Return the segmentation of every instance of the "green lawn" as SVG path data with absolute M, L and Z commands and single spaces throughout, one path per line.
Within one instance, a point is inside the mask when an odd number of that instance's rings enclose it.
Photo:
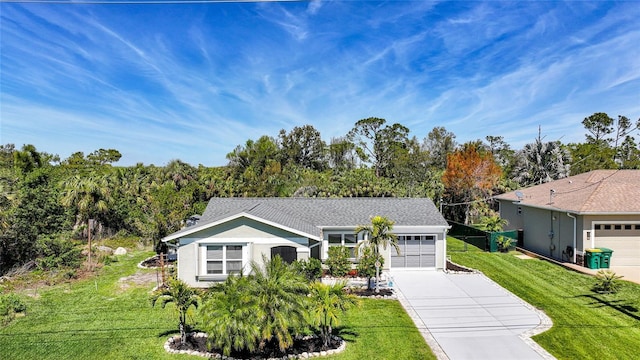
M 406 360 L 417 359 L 436 359 L 420 333 L 399 302 L 394 300 L 381 300 L 363 299 L 361 307 L 357 310 L 352 310 L 348 313 L 339 334 L 347 341 L 347 349 L 342 353 L 330 358 L 343 360 L 370 359 L 401 359 Z
M 575 272 L 542 260 L 533 259 L 525 260 L 517 258 L 514 251 L 508 254 L 496 253 L 486 253 L 469 245 L 465 253 L 463 241 L 448 237 L 449 254 L 454 262 L 469 267 L 481 270 L 484 274 L 532 305 L 544 311 L 553 321 L 553 328 L 532 338 L 558 359 L 637 359 L 640 355 L 640 285 L 624 281 L 620 291 L 616 294 L 604 295 L 595 293 L 590 290 L 594 282 L 593 277 Z
M 120 278 L 142 271 L 155 275 L 155 270 L 138 270 L 135 264 L 152 254 L 137 252 L 103 268 L 95 278 L 39 289 L 36 297 L 28 300 L 27 315 L 16 319 L 6 327 L 0 327 L 0 360 L 57 359 L 197 359 L 193 356 L 167 354 L 162 347 L 168 336 L 176 335 L 177 321 L 169 306 L 165 309 L 151 307 L 148 300 L 149 292 L 154 285 L 137 285 L 132 282 L 119 282 Z M 351 310 L 344 319 L 340 332 L 348 342 L 346 351 L 330 358 L 335 359 L 431 359 L 435 358 L 400 304 L 396 301 L 365 299 L 359 308 Z

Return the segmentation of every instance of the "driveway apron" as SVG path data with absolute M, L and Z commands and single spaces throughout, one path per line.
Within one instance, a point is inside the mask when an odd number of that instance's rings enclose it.
M 553 357 L 529 338 L 533 334 L 543 331 L 549 324 L 548 318 L 509 292 L 481 274 L 449 274 L 437 271 L 411 270 L 391 271 L 390 276 L 399 298 L 420 329 L 425 327 L 432 337 L 430 345 L 433 349 L 433 339 L 441 349 L 433 351 L 442 359 L 461 360 L 486 359 L 496 360 L 503 359 L 552 359 Z M 446 355 L 438 354 L 440 350 Z

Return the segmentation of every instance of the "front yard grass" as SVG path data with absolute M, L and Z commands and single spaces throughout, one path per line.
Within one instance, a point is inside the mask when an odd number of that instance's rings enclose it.
M 362 299 L 361 307 L 349 310 L 342 326 L 339 330 L 340 334 L 347 342 L 347 349 L 342 353 L 329 358 L 342 360 L 379 359 L 427 360 L 429 359 L 437 359 L 399 302 L 395 300 L 384 300 Z
M 637 359 L 640 352 L 640 285 L 622 280 L 620 291 L 616 294 L 598 294 L 591 291 L 596 278 L 575 272 L 543 260 L 533 259 L 524 260 L 516 257 L 517 252 L 505 253 L 487 253 L 469 245 L 465 253 L 462 241 L 449 237 L 448 242 L 449 255 L 455 263 L 480 270 L 487 276 L 528 303 L 544 311 L 553 320 L 553 328 L 534 337 L 534 340 L 558 359 Z
M 166 353 L 163 346 L 169 336 L 177 335 L 177 319 L 170 304 L 166 309 L 150 307 L 149 294 L 156 281 L 139 284 L 133 281 L 118 281 L 122 278 L 141 272 L 155 279 L 155 270 L 139 270 L 135 264 L 154 254 L 149 252 L 137 252 L 124 256 L 99 271 L 99 275 L 89 279 L 76 281 L 40 289 L 29 289 L 21 292 L 31 295 L 27 300 L 27 314 L 0 328 L 0 360 L 51 359 L 197 359 L 198 357 Z M 331 359 L 435 359 L 433 355 L 411 320 L 397 301 L 363 299 L 362 306 L 349 311 L 338 330 L 348 343 L 345 352 L 331 357 Z

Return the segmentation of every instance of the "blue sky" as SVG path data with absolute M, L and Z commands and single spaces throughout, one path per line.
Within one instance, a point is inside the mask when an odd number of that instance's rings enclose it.
M 640 117 L 640 7 L 636 1 L 621 2 L 599 1 L 436 2 L 420 1 L 314 1 L 307 2 L 132 5 L 0 3 L 0 143 L 33 144 L 40 150 L 65 157 L 78 150 L 87 154 L 99 148 L 115 148 L 124 155 L 118 165 L 148 164 L 163 165 L 174 159 L 209 166 L 226 165 L 225 156 L 237 145 L 264 135 L 277 136 L 279 130 L 310 124 L 317 128 L 325 141 L 346 134 L 361 118 L 378 117 L 405 125 L 420 141 L 437 125 L 455 133 L 458 143 L 484 138 L 488 135 L 501 136 L 516 150 L 535 139 L 540 125 L 545 139 L 567 142 L 584 142 L 582 119 L 596 112 L 627 116 L 634 121 Z

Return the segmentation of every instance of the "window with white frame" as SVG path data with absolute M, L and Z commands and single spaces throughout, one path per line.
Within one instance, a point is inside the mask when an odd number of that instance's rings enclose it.
M 205 253 L 205 267 L 207 275 L 223 275 L 238 274 L 241 272 L 243 265 L 243 245 L 207 245 Z
M 355 248 L 357 245 L 357 236 L 353 233 L 329 233 L 328 236 L 328 240 L 329 246 L 344 246 L 349 248 L 351 258 L 355 258 Z

